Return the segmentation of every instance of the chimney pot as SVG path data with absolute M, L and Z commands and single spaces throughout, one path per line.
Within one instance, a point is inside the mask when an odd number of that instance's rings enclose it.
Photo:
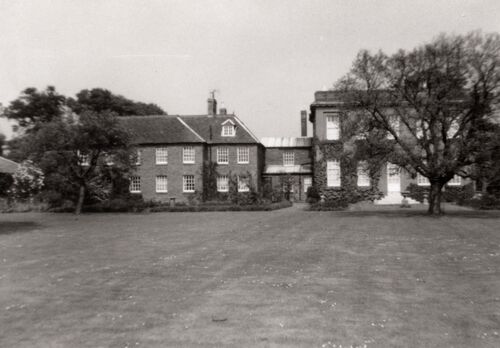
M 211 116 L 215 116 L 216 114 L 217 107 L 217 103 L 216 99 L 212 97 L 207 100 L 208 104 L 208 115 Z

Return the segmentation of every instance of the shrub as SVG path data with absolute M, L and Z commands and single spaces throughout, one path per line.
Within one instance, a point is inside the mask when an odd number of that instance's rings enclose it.
M 338 199 L 334 200 L 328 200 L 324 202 L 317 202 L 310 205 L 309 210 L 316 211 L 336 211 L 343 210 L 347 208 L 349 203 L 344 199 Z
M 427 197 L 429 192 L 429 188 L 425 186 L 420 186 L 416 184 L 412 183 L 406 188 L 406 192 L 408 192 L 408 197 L 417 201 L 421 203 L 423 203 L 425 198 Z
M 307 193 L 307 197 L 306 201 L 309 203 L 315 203 L 319 201 L 320 199 L 320 195 L 316 187 L 312 186 L 308 188 Z
M 463 202 L 464 205 L 470 206 L 476 209 L 487 210 L 500 209 L 500 198 L 498 198 L 494 195 L 488 193 L 476 198 L 474 198 L 468 199 Z
M 442 202 L 455 202 L 459 204 L 463 204 L 463 202 L 472 198 L 474 194 L 474 189 L 472 183 L 462 186 L 445 186 L 442 196 Z M 416 184 L 412 183 L 407 188 L 408 196 L 413 199 L 423 204 L 425 198 L 428 197 L 429 191 L 429 186 L 420 186 Z

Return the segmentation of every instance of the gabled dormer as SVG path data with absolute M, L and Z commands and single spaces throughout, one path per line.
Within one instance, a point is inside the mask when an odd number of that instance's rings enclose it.
M 222 123 L 221 136 L 224 137 L 234 137 L 236 134 L 236 126 L 234 122 L 230 119 L 228 119 Z

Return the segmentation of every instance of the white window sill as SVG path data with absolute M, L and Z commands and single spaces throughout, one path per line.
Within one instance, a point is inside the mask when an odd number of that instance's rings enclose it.
M 139 191 L 132 191 L 132 190 L 128 192 L 133 193 L 141 193 L 140 189 Z
M 239 164 L 249 164 L 249 161 L 244 162 L 240 161 L 236 162 Z
M 157 190 L 156 193 L 168 193 L 168 190 L 160 190 L 162 191 Z
M 196 191 L 194 190 L 183 190 L 183 193 L 193 193 Z
M 195 162 L 193 161 L 183 161 L 183 164 L 195 164 Z
M 156 162 L 156 165 L 166 165 L 169 163 L 167 162 Z
M 227 189 L 223 190 L 217 190 L 217 192 L 229 192 L 229 190 Z

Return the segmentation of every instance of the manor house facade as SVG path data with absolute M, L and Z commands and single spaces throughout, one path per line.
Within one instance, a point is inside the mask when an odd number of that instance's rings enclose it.
M 343 166 L 340 153 L 347 140 L 342 131 L 343 125 L 350 117 L 349 108 L 336 91 L 318 91 L 308 113 L 304 111 L 300 112 L 301 137 L 269 137 L 259 140 L 235 114 L 228 114 L 225 108 L 217 109 L 217 100 L 213 97 L 208 99 L 207 115 L 169 115 L 120 117 L 120 121 L 130 133 L 138 154 L 137 169 L 130 181 L 130 192 L 142 194 L 145 200 L 166 201 L 172 199 L 179 201 L 188 201 L 193 194 L 202 192 L 206 186 L 207 163 L 215 163 L 217 172 L 216 183 L 218 192 L 228 192 L 231 180 L 236 181 L 237 192 L 249 192 L 251 187 L 260 192 L 266 184 L 275 189 L 289 191 L 293 201 L 304 201 L 309 187 L 314 186 L 320 194 L 328 199 L 334 198 L 337 191 L 355 189 L 362 193 L 376 188 L 385 195 L 378 203 L 401 203 L 401 194 L 409 184 L 428 185 L 426 179 L 420 176 L 414 177 L 390 163 L 380 163 L 379 181 L 372 183 L 362 160 L 348 168 Z M 464 185 L 464 180 L 456 176 L 448 185 Z M 307 120 L 312 124 L 312 137 L 307 136 Z

